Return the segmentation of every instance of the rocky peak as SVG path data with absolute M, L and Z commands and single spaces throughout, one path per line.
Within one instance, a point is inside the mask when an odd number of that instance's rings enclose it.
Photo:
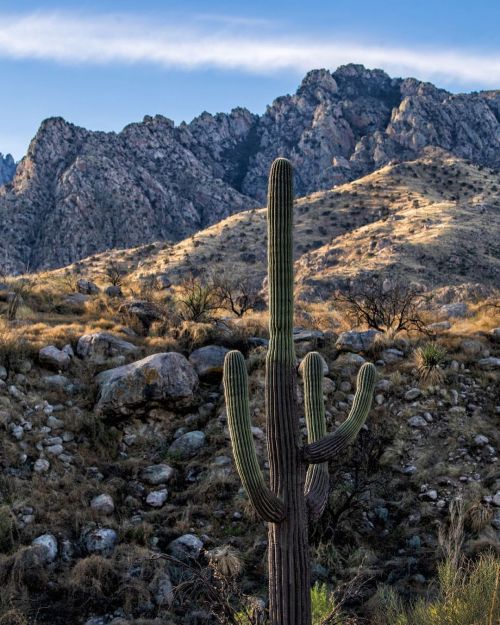
M 16 165 L 14 160 L 11 154 L 6 154 L 5 156 L 0 152 L 0 186 L 11 182 L 14 176 L 16 169 Z
M 338 85 L 330 72 L 325 69 L 319 69 L 317 70 L 313 70 L 307 73 L 297 91 L 297 95 L 305 95 L 309 93 L 313 93 L 316 95 L 318 92 L 322 94 L 325 93 L 332 95 L 338 93 Z

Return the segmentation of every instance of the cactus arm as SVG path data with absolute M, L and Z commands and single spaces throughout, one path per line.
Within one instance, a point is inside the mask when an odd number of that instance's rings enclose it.
M 320 355 L 316 352 L 311 352 L 305 358 L 301 365 L 302 375 L 304 382 L 305 415 L 308 434 L 308 443 L 312 443 L 322 439 L 326 434 L 326 427 L 323 394 L 323 365 Z M 308 466 L 304 490 L 310 519 L 315 520 L 319 519 L 323 512 L 328 499 L 329 486 L 328 462 Z
M 281 522 L 285 515 L 283 503 L 275 496 L 265 484 L 263 476 L 258 463 L 252 434 L 249 410 L 248 381 L 245 362 L 241 353 L 237 351 L 231 351 L 225 356 L 223 380 L 229 430 L 231 439 L 236 466 L 244 487 L 256 511 L 265 521 L 277 523 Z
M 336 454 L 345 448 L 354 440 L 365 421 L 371 406 L 376 376 L 375 367 L 370 363 L 365 363 L 360 369 L 357 380 L 357 390 L 349 416 L 335 432 L 303 447 L 303 459 L 310 464 L 319 464 L 334 458 Z

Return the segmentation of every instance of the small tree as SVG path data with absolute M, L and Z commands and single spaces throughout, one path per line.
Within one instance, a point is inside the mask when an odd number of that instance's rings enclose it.
M 422 318 L 419 307 L 425 300 L 424 296 L 414 285 L 397 282 L 392 283 L 379 277 L 373 278 L 363 278 L 358 281 L 349 283 L 346 287 L 337 291 L 334 295 L 334 301 L 343 307 L 350 321 L 356 325 L 365 324 L 374 329 L 395 334 L 404 330 L 415 330 L 429 334 L 425 328 L 426 324 Z
M 233 313 L 238 317 L 243 317 L 245 313 L 256 308 L 260 304 L 261 300 L 259 293 L 259 286 L 256 280 L 249 277 L 241 276 L 236 276 L 232 277 L 225 274 L 214 278 L 214 284 L 217 290 L 221 303 L 221 307 Z
M 127 273 L 124 267 L 113 261 L 111 261 L 106 267 L 104 273 L 111 285 L 116 286 L 122 286 L 123 278 Z
M 204 322 L 213 320 L 213 313 L 221 308 L 221 301 L 217 286 L 212 279 L 203 280 L 197 277 L 190 277 L 180 285 L 176 299 L 179 309 L 179 315 L 184 321 Z

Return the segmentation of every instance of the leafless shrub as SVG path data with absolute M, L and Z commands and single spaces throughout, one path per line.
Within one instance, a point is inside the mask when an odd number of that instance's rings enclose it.
M 113 261 L 112 261 L 105 266 L 104 274 L 109 281 L 113 286 L 122 286 L 124 278 L 127 272 L 125 268 L 121 265 Z
M 367 278 L 351 283 L 343 289 L 338 289 L 334 295 L 334 302 L 343 307 L 350 322 L 356 325 L 365 324 L 377 330 L 394 334 L 404 330 L 408 331 L 415 330 L 427 334 L 426 325 L 422 317 L 419 307 L 425 301 L 425 297 L 416 287 L 399 282 L 391 283 L 390 281 L 379 278 Z
M 244 316 L 248 311 L 253 310 L 260 306 L 263 303 L 259 293 L 259 286 L 257 282 L 250 277 L 242 276 L 231 276 L 224 274 L 214 278 L 213 282 L 220 300 L 221 307 L 233 313 L 238 317 Z
M 217 286 L 212 279 L 208 278 L 190 277 L 180 285 L 177 294 L 176 301 L 181 319 L 185 321 L 206 322 L 213 320 L 214 313 L 221 308 L 221 298 Z

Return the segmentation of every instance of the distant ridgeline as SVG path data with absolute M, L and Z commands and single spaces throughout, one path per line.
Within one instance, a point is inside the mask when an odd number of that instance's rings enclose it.
M 0 186 L 5 184 L 11 182 L 15 174 L 16 169 L 16 165 L 13 157 L 8 153 L 5 157 L 0 151 Z
M 178 241 L 234 213 L 265 203 L 266 176 L 271 162 L 278 155 L 288 156 L 295 168 L 295 190 L 299 196 L 354 180 L 387 164 L 419 158 L 430 145 L 477 164 L 500 168 L 500 91 L 456 95 L 412 78 L 395 80 L 380 70 L 368 70 L 359 65 L 346 65 L 333 72 L 317 69 L 308 73 L 294 95 L 279 96 L 260 117 L 243 108 L 215 115 L 204 112 L 190 123 L 177 126 L 163 116 L 145 117 L 143 122 L 131 124 L 118 133 L 92 132 L 55 117 L 42 123 L 10 185 L 0 187 L 0 258 L 10 271 L 59 267 L 110 248 L 127 248 L 158 240 Z M 15 165 L 9 157 L 0 160 L 0 181 L 7 162 L 7 182 Z

